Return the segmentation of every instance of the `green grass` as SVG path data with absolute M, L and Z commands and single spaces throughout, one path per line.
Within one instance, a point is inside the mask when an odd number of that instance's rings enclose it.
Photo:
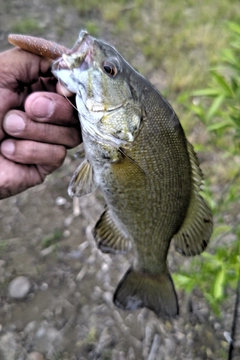
M 30 17 L 27 17 L 23 18 L 19 19 L 21 20 L 16 21 L 12 27 L 12 32 L 23 34 L 34 34 L 39 35 L 43 32 L 43 28 L 41 26 L 39 21 Z
M 0 254 L 5 252 L 7 249 L 9 245 L 8 241 L 6 240 L 1 240 L 0 243 Z
M 206 81 L 209 65 L 216 61 L 218 56 L 218 50 L 225 46 L 227 42 L 227 35 L 224 29 L 223 23 L 225 19 L 239 21 L 239 2 L 235 0 L 232 1 L 229 7 L 229 0 L 215 1 L 204 0 L 200 2 L 193 1 L 161 0 L 163 1 L 150 0 L 146 2 L 142 0 L 134 0 L 130 2 L 124 1 L 111 1 L 107 3 L 95 0 L 83 1 L 79 0 L 75 0 L 74 3 L 80 14 L 97 12 L 102 18 L 104 22 L 108 24 L 113 35 L 129 37 L 138 48 L 147 57 L 147 62 L 141 70 L 145 73 L 158 68 L 166 72 L 168 79 L 168 91 L 181 92 L 201 86 Z
M 62 230 L 59 230 L 57 229 L 52 232 L 54 233 L 51 233 L 45 236 L 41 239 L 42 248 L 46 248 L 52 245 L 54 245 L 58 243 L 58 242 L 62 240 L 63 236 L 63 234 Z
M 239 63 L 240 51 L 240 25 L 230 22 L 225 30 L 229 35 L 229 43 L 219 56 L 219 62 L 209 74 L 209 81 L 207 87 L 193 92 L 186 105 L 187 109 L 197 116 L 203 123 L 209 136 L 213 153 L 218 160 L 210 180 L 212 184 L 205 193 L 205 198 L 211 206 L 215 222 L 215 226 L 212 238 L 215 245 L 210 252 L 204 252 L 200 259 L 193 260 L 191 264 L 192 268 L 187 272 L 183 269 L 175 276 L 175 280 L 179 287 L 192 291 L 197 287 L 201 289 L 203 294 L 218 316 L 222 316 L 221 304 L 226 298 L 230 288 L 235 292 L 240 274 L 240 227 L 238 218 L 240 198 L 240 171 L 239 164 L 240 142 L 240 117 L 239 112 L 240 90 L 240 67 Z M 195 267 L 199 268 L 199 272 L 194 271 Z M 219 189 L 218 191 L 214 190 L 214 186 Z

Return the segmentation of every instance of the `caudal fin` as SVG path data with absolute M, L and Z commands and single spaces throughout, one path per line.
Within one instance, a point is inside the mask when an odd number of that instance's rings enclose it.
M 158 275 L 151 275 L 144 273 L 135 271 L 130 268 L 119 283 L 114 295 L 113 300 L 117 307 L 127 310 L 134 310 L 139 308 L 146 307 L 155 312 L 158 317 L 173 317 L 177 315 L 179 311 L 177 297 L 171 277 L 169 273 Z

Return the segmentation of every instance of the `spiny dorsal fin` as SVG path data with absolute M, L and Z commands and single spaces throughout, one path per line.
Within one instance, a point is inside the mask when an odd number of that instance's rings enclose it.
M 86 195 L 94 191 L 97 187 L 94 180 L 93 174 L 93 170 L 91 165 L 86 158 L 79 166 L 73 175 L 68 188 L 68 192 L 71 197 L 81 197 Z
M 119 253 L 128 251 L 131 247 L 131 243 L 129 238 L 123 234 L 123 233 L 115 223 L 109 211 L 109 210 L 104 211 L 96 225 L 94 231 L 94 237 L 99 248 L 102 252 L 107 253 Z
M 192 190 L 191 197 L 189 205 L 185 219 L 178 233 L 174 236 L 175 246 L 177 251 L 184 255 L 189 256 L 193 256 L 201 253 L 206 247 L 210 239 L 212 232 L 213 224 L 212 219 L 212 215 L 208 206 L 204 200 L 199 193 L 201 189 L 203 175 L 199 166 L 198 160 L 191 144 L 187 142 L 188 151 L 191 165 L 192 175 Z

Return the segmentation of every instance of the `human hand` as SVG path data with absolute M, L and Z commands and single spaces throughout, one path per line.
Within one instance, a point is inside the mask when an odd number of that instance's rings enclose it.
M 61 95 L 56 92 L 56 83 L 49 70 L 50 62 L 43 58 L 18 49 L 14 49 L 0 54 L 0 180 L 0 199 L 16 194 L 44 181 L 45 177 L 61 165 L 66 157 L 66 148 L 71 148 L 77 146 L 81 140 L 79 121 L 74 114 L 72 105 Z

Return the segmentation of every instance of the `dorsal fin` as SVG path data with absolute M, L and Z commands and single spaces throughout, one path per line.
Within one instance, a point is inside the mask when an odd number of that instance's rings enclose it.
M 131 247 L 131 242 L 129 238 L 123 233 L 115 223 L 108 209 L 103 212 L 103 213 L 97 223 L 94 230 L 94 237 L 99 248 L 102 252 L 107 253 L 122 253 L 128 251 Z
M 68 192 L 71 197 L 81 197 L 86 195 L 89 194 L 95 190 L 97 186 L 96 185 L 94 179 L 93 173 L 93 169 L 91 165 L 86 158 L 79 166 L 74 173 L 71 180 L 68 188 Z
M 189 256 L 193 256 L 201 253 L 206 247 L 210 239 L 212 232 L 213 224 L 212 219 L 212 215 L 208 206 L 204 200 L 199 193 L 201 189 L 202 181 L 203 178 L 201 170 L 199 166 L 198 160 L 191 144 L 187 141 L 187 146 L 191 165 L 192 179 L 192 190 L 191 197 L 189 205 L 185 219 L 178 233 L 174 236 L 175 246 L 177 251 L 184 255 Z

